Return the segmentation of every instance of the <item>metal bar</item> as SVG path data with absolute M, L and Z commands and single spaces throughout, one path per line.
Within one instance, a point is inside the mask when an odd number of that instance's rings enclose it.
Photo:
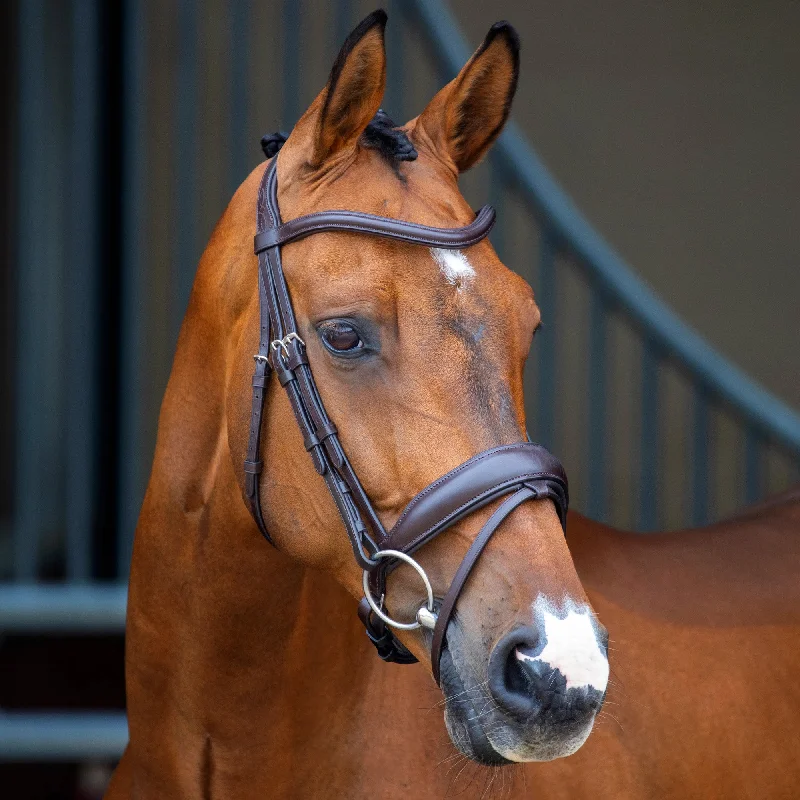
M 614 301 L 660 348 L 711 388 L 751 424 L 800 456 L 800 415 L 756 383 L 725 358 L 673 312 L 592 227 L 559 185 L 524 138 L 518 126 L 510 121 L 495 147 L 508 162 L 508 173 L 554 233 L 567 244 Z M 406 9 L 420 23 L 416 27 L 428 40 L 444 74 L 453 76 L 472 54 L 447 4 L 438 0 L 406 0 Z
M 123 584 L 100 585 L 8 584 L 0 586 L 0 633 L 19 632 L 30 633 L 60 632 L 80 633 L 118 633 L 124 631 L 126 611 L 127 586 Z
M 49 280 L 46 246 L 41 235 L 41 222 L 47 215 L 41 205 L 48 194 L 46 132 L 51 128 L 48 123 L 45 63 L 45 6 L 43 0 L 32 0 L 18 5 L 19 77 L 19 126 L 17 140 L 18 187 L 17 310 L 16 402 L 14 516 L 14 576 L 19 580 L 32 580 L 37 574 L 39 541 L 43 526 L 42 489 L 42 467 L 46 458 L 46 442 L 40 429 L 44 403 L 51 402 L 52 398 L 44 397 L 39 380 L 41 373 L 51 362 L 49 354 L 41 351 L 42 331 L 48 331 L 51 337 L 57 336 L 52 320 L 43 315 L 43 304 L 40 295 L 42 283 Z
M 248 118 L 249 88 L 250 26 L 252 8 L 249 0 L 234 0 L 228 6 L 230 15 L 229 24 L 230 39 L 228 44 L 231 61 L 231 75 L 229 143 L 230 171 L 228 185 L 231 196 L 244 180 L 250 170 L 253 143 L 249 141 Z
M 762 461 L 761 442 L 757 433 L 753 428 L 748 426 L 745 431 L 745 451 L 744 488 L 743 496 L 746 504 L 754 503 L 761 499 L 763 494 L 762 475 Z
M 402 0 L 400 4 L 406 19 L 413 23 L 416 32 L 428 41 L 430 53 L 434 60 L 439 87 L 445 85 L 457 75 L 471 55 L 469 48 L 452 13 L 445 3 L 438 3 L 436 8 L 427 7 L 424 0 Z M 431 18 L 440 12 L 443 16 L 438 23 Z M 448 38 L 442 39 L 442 32 Z
M 99 242 L 98 219 L 99 97 L 99 31 L 98 6 L 96 0 L 83 0 L 72 5 L 72 104 L 70 222 L 68 237 L 69 280 L 66 285 L 69 296 L 67 371 L 66 387 L 68 408 L 68 423 L 66 427 L 66 572 L 68 579 L 75 581 L 88 580 L 91 568 L 91 544 L 96 496 L 94 458 L 97 430 L 97 337 L 93 324 L 98 316 Z
M 147 290 L 144 259 L 146 190 L 145 174 L 146 170 L 146 21 L 144 0 L 127 0 L 124 7 L 123 75 L 124 107 L 122 198 L 123 232 L 121 327 L 121 359 L 124 366 L 120 374 L 120 426 L 118 538 L 117 555 L 119 578 L 127 578 L 135 526 L 144 492 L 149 464 L 144 433 L 146 429 L 144 394 L 142 388 L 147 368 L 144 309 Z
M 43 323 L 37 334 L 39 352 L 34 357 L 34 369 L 39 364 L 47 364 L 47 370 L 38 370 L 36 385 L 37 433 L 44 442 L 37 471 L 39 499 L 46 492 L 49 502 L 40 505 L 40 558 L 60 566 L 64 553 L 65 491 L 67 461 L 63 431 L 67 423 L 66 412 L 68 401 L 64 396 L 66 351 L 68 332 L 66 301 L 67 285 L 65 263 L 68 257 L 70 202 L 68 190 L 71 119 L 66 108 L 59 110 L 57 98 L 69 95 L 70 37 L 62 34 L 72 26 L 68 7 L 45 5 L 45 78 L 48 130 L 42 152 L 38 154 L 46 166 L 46 195 L 37 201 L 39 218 L 48 220 L 51 235 L 43 237 L 42 260 L 35 265 L 39 287 L 37 291 L 37 310 Z M 50 338 L 41 337 L 41 330 L 50 331 Z
M 88 759 L 104 759 L 115 760 L 121 757 L 128 741 L 128 729 L 125 712 L 90 713 L 86 712 L 15 712 L 0 714 L 0 760 L 48 762 L 59 761 L 82 761 Z
M 640 443 L 639 506 L 638 530 L 643 531 L 652 531 L 658 527 L 658 486 L 659 410 L 659 358 L 652 342 L 646 339 L 643 343 L 641 371 L 641 420 Z
M 693 419 L 693 432 L 694 444 L 693 448 L 692 485 L 692 523 L 695 527 L 707 524 L 709 517 L 709 455 L 711 444 L 709 410 L 709 399 L 706 388 L 699 384 L 695 389 Z
M 538 358 L 537 427 L 534 438 L 552 450 L 555 443 L 555 393 L 557 362 L 557 330 L 556 326 L 557 288 L 556 256 L 557 250 L 557 242 L 552 232 L 547 226 L 543 226 L 540 234 L 539 273 L 539 288 L 538 299 L 543 322 L 541 333 L 537 336 L 539 352 Z
M 593 288 L 591 293 L 590 308 L 588 387 L 589 408 L 588 413 L 588 422 L 587 473 L 588 477 L 587 498 L 587 513 L 592 519 L 603 520 L 606 513 L 606 504 L 608 477 L 607 473 L 610 456 L 607 445 L 606 425 L 607 323 L 608 309 L 604 298 L 597 288 Z
M 176 98 L 176 126 L 175 135 L 176 151 L 180 154 L 176 159 L 176 172 L 175 233 L 173 261 L 173 276 L 170 313 L 170 327 L 173 343 L 177 340 L 193 282 L 197 257 L 196 249 L 197 245 L 198 189 L 196 156 L 199 150 L 197 146 L 198 68 L 199 55 L 198 38 L 199 32 L 197 3 L 193 0 L 179 0 L 177 13 L 179 35 Z
M 505 212 L 505 202 L 508 185 L 504 168 L 504 163 L 493 155 L 490 159 L 489 194 L 489 203 L 495 207 L 496 213 L 496 221 L 491 234 L 491 241 L 500 259 L 504 260 L 507 254 L 506 247 L 507 216 Z
M 283 51 L 282 56 L 283 68 L 282 130 L 291 131 L 300 116 L 300 53 L 301 43 L 300 34 L 302 6 L 301 0 L 284 0 L 282 33 L 283 37 Z

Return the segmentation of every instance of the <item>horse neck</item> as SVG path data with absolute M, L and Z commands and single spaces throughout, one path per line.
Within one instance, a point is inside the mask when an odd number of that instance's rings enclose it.
M 228 730 L 232 736 L 257 735 L 269 718 L 278 731 L 282 720 L 278 711 L 289 702 L 320 702 L 307 687 L 321 684 L 329 692 L 346 692 L 358 668 L 357 645 L 341 677 L 326 663 L 327 682 L 310 679 L 309 672 L 321 667 L 315 653 L 329 653 L 364 635 L 358 628 L 352 601 L 334 582 L 291 561 L 263 541 L 245 505 L 234 469 L 243 459 L 252 362 L 244 363 L 241 352 L 256 352 L 234 341 L 258 336 L 257 326 L 250 325 L 256 290 L 256 273 L 248 270 L 253 260 L 247 241 L 251 241 L 255 188 L 250 186 L 252 197 L 230 206 L 201 261 L 160 415 L 158 439 L 151 477 L 137 528 L 132 565 L 128 625 L 128 685 L 132 732 L 140 725 L 153 736 L 147 715 L 174 704 L 179 717 L 198 732 L 213 717 L 217 730 Z M 232 394 L 241 400 L 241 406 L 231 409 L 225 399 Z M 236 209 L 246 204 L 247 219 L 239 219 Z M 303 697 L 293 696 L 292 686 L 304 686 Z M 229 412 L 240 423 L 229 425 Z

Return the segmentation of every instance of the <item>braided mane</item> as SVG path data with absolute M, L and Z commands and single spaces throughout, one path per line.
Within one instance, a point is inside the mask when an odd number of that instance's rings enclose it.
M 370 122 L 361 137 L 362 144 L 369 148 L 378 150 L 390 162 L 415 160 L 418 154 L 405 132 L 397 128 L 389 116 L 380 108 L 375 116 Z M 278 132 L 262 136 L 261 143 L 262 150 L 267 158 L 271 158 L 277 154 L 287 139 L 289 134 Z

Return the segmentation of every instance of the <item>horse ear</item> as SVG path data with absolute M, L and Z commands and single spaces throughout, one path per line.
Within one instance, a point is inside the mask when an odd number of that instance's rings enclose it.
M 416 121 L 414 141 L 427 140 L 439 156 L 460 173 L 470 168 L 482 158 L 500 133 L 507 120 L 517 85 L 519 70 L 519 38 L 514 28 L 508 22 L 497 22 L 489 31 L 484 41 L 455 79 L 439 91 Z
M 342 150 L 355 147 L 358 139 L 379 109 L 385 90 L 386 59 L 384 41 L 384 31 L 387 19 L 386 12 L 380 9 L 370 14 L 350 33 L 340 51 L 332 68 L 327 85 L 306 114 L 317 112 L 310 164 L 315 168 Z

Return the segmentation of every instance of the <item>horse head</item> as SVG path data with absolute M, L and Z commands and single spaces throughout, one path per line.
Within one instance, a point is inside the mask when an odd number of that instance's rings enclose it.
M 502 263 L 486 238 L 463 249 L 441 248 L 359 234 L 352 230 L 330 230 L 283 244 L 282 262 L 304 353 L 343 448 L 385 530 L 392 529 L 413 497 L 450 471 L 484 451 L 527 441 L 523 394 L 523 367 L 541 316 L 530 287 Z M 608 678 L 607 635 L 594 616 L 571 559 L 556 504 L 544 497 L 520 504 L 502 522 L 464 586 L 445 632 L 440 669 L 447 729 L 457 749 L 483 763 L 544 760 L 571 754 L 586 740 L 604 697 Z M 456 78 L 439 91 L 418 117 L 396 128 L 380 110 L 385 86 L 384 13 L 375 11 L 346 40 L 324 89 L 302 116 L 277 155 L 277 199 L 284 221 L 327 210 L 348 210 L 440 228 L 466 227 L 476 217 L 458 189 L 458 175 L 481 160 L 506 123 L 518 76 L 518 39 L 511 25 L 498 22 Z M 263 462 L 258 488 L 264 524 L 275 546 L 297 562 L 328 573 L 356 599 L 363 597 L 362 573 L 325 484 L 307 453 L 287 396 L 273 375 L 266 385 L 266 409 L 260 437 Z M 413 554 L 439 599 L 444 596 L 469 547 L 504 499 L 499 498 L 461 518 Z M 402 563 L 385 578 L 385 607 L 395 619 L 414 619 L 424 594 L 416 571 Z M 250 364 L 260 323 L 254 271 L 238 325 L 237 371 Z M 233 453 L 246 450 L 251 400 L 242 394 L 242 380 L 230 380 L 228 434 Z M 396 633 L 405 648 L 423 663 L 429 662 L 433 635 L 425 627 Z M 238 478 L 246 496 L 248 475 L 240 469 Z

